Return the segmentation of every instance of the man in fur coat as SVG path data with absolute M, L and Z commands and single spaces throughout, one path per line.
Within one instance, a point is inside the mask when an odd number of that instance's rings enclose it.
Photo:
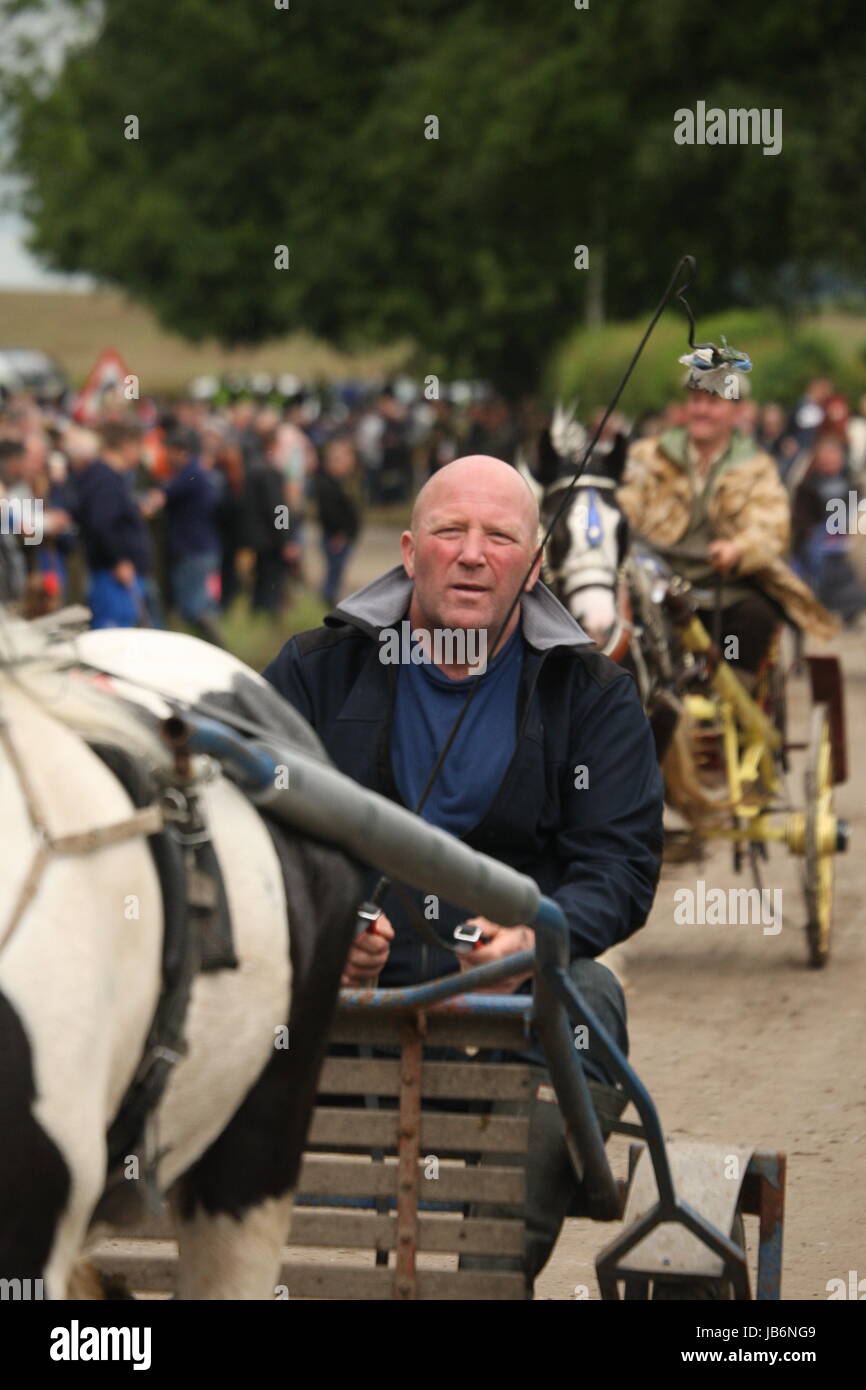
M 657 437 L 638 441 L 631 448 L 618 500 L 634 530 L 665 557 L 676 572 L 692 585 L 702 621 L 710 632 L 739 639 L 734 666 L 748 680 L 761 666 L 774 626 L 784 617 L 822 641 L 834 634 L 836 622 L 784 561 L 790 538 L 790 505 L 774 459 L 735 429 L 737 402 L 694 388 L 688 392 L 684 427 L 667 430 Z

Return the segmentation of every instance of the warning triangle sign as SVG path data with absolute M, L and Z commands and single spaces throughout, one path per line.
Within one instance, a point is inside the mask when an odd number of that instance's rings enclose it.
M 89 373 L 83 386 L 74 399 L 72 413 L 75 420 L 82 424 L 91 425 L 98 423 L 101 417 L 107 400 L 114 398 L 123 398 L 123 389 L 126 377 L 131 374 L 119 353 L 112 347 L 100 353 Z

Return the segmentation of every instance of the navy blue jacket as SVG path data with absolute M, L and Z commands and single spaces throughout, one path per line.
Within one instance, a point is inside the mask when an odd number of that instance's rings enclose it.
M 594 650 L 582 630 L 542 583 L 521 599 L 525 653 L 518 701 L 516 750 L 494 800 L 479 825 L 461 837 L 465 843 L 531 876 L 562 908 L 571 929 L 573 956 L 595 956 L 643 926 L 652 905 L 661 861 L 663 789 L 652 736 L 631 675 Z M 356 781 L 402 804 L 390 762 L 390 731 L 396 669 L 379 661 L 379 630 L 398 626 L 408 609 L 412 585 L 399 566 L 349 598 L 325 619 L 324 627 L 293 636 L 263 674 L 315 728 L 334 764 Z M 425 942 L 412 926 L 393 888 L 383 906 L 397 934 L 380 984 L 397 986 L 439 976 L 457 968 L 454 956 Z M 446 939 L 466 913 L 440 902 L 439 919 L 429 924 Z M 423 914 L 427 894 L 409 892 Z
M 219 500 L 217 486 L 196 458 L 192 458 L 172 478 L 165 488 L 168 544 L 169 556 L 173 561 L 195 554 L 219 552 L 220 545 L 215 516 Z
M 149 529 L 135 503 L 128 480 L 102 460 L 95 460 L 73 477 L 70 493 L 71 508 L 83 540 L 87 565 L 91 571 L 111 569 L 122 560 L 130 560 L 139 575 L 150 575 L 152 567 L 152 545 Z

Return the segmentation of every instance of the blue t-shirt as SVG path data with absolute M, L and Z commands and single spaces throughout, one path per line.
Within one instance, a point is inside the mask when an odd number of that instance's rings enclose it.
M 520 624 L 481 675 L 453 681 L 431 663 L 399 665 L 391 740 L 391 757 L 395 780 L 403 801 L 411 810 L 416 806 L 438 756 L 475 682 L 481 684 L 421 812 L 422 818 L 458 837 L 475 828 L 489 809 L 513 755 L 517 736 L 517 700 L 523 664 L 524 645 Z

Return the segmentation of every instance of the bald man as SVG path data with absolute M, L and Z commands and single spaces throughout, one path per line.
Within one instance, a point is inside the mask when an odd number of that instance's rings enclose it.
M 530 567 L 538 540 L 538 508 L 523 478 L 508 464 L 484 455 L 452 461 L 432 476 L 417 496 L 409 530 L 401 535 L 402 563 L 342 602 L 318 629 L 293 637 L 264 674 L 317 731 L 336 766 L 364 785 L 414 810 L 451 728 L 475 683 L 478 690 L 421 812 L 423 818 L 531 877 L 560 904 L 571 928 L 572 974 L 597 1016 L 626 1051 L 625 999 L 613 974 L 593 958 L 643 925 L 652 906 L 662 850 L 662 789 L 649 727 L 630 676 L 599 653 Z M 530 926 L 507 927 L 478 917 L 483 939 L 469 957 L 448 950 L 463 913 L 440 898 L 433 882 L 425 893 L 391 889 L 375 933 L 358 937 L 346 963 L 343 984 L 408 985 L 514 954 L 534 944 Z M 527 1251 L 517 1265 L 526 1275 L 528 1294 L 556 1239 L 563 1219 L 579 1197 L 557 1110 L 538 1055 L 540 1087 L 531 1108 L 527 1204 Z M 603 1086 L 611 1081 L 591 1044 L 580 1057 L 588 1075 Z M 524 975 L 500 987 L 508 992 L 532 988 Z M 495 648 L 496 635 L 519 590 L 520 600 Z

